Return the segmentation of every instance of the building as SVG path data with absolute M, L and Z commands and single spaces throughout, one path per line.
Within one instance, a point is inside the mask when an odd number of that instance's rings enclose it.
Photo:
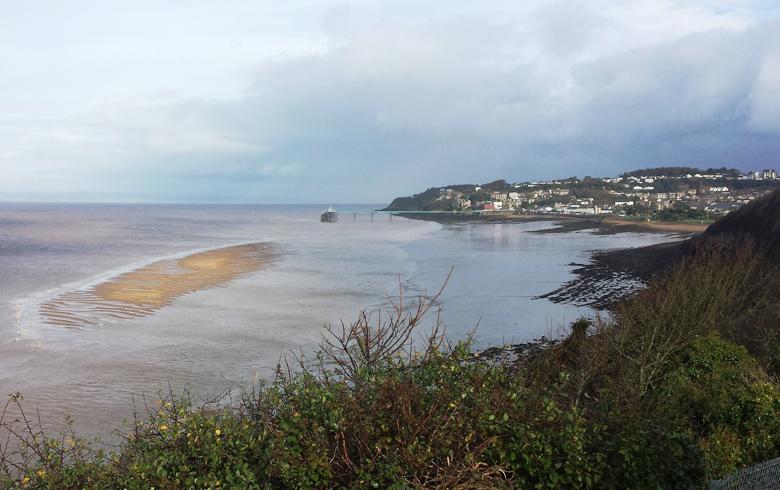
M 773 169 L 766 169 L 762 171 L 762 179 L 765 180 L 775 180 L 777 177 L 777 172 Z

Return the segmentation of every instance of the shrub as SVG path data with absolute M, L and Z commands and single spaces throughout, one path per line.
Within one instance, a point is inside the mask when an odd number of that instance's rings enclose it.
M 708 478 L 719 478 L 732 472 L 738 468 L 776 457 L 780 449 L 780 391 L 743 347 L 724 340 L 716 332 L 696 339 L 681 353 L 656 396 L 658 412 L 670 418 L 678 418 L 672 422 L 687 430 L 696 441 L 703 454 Z
M 780 389 L 746 350 L 715 334 L 750 293 L 743 270 L 758 267 L 749 255 L 723 258 L 718 271 L 706 271 L 707 262 L 692 262 L 654 285 L 620 310 L 615 321 L 575 321 L 571 336 L 531 360 L 510 365 L 485 361 L 472 354 L 471 338 L 452 344 L 445 339 L 437 315 L 430 334 L 416 347 L 413 334 L 438 297 L 424 298 L 410 308 L 400 300 L 384 318 L 362 312 L 356 322 L 331 329 L 313 365 L 300 358 L 294 368 L 279 369 L 273 382 L 243 396 L 237 404 L 210 404 L 194 408 L 187 396 L 167 396 L 148 407 L 146 417 L 131 424 L 118 451 L 105 452 L 70 433 L 51 439 L 23 411 L 20 396 L 12 397 L 0 417 L 0 487 L 57 488 L 406 488 L 410 487 L 461 488 L 690 488 L 753 462 L 777 456 L 780 448 Z
M 615 310 L 617 328 L 610 328 L 605 340 L 611 350 L 611 357 L 621 360 L 623 384 L 619 389 L 626 393 L 633 393 L 638 400 L 653 390 L 662 380 L 671 359 L 698 336 L 712 331 L 729 329 L 738 315 L 745 314 L 756 301 L 767 292 L 760 281 L 762 261 L 748 246 L 736 249 L 713 247 L 704 249 L 649 285 Z

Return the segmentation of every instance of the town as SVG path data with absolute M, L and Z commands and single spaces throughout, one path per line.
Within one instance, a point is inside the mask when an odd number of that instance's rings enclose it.
M 746 172 L 725 168 L 701 170 L 689 167 L 659 167 L 633 171 L 614 177 L 587 177 L 513 183 L 501 180 L 479 185 L 465 184 L 431 188 L 422 193 L 396 199 L 385 209 L 395 211 L 460 211 L 474 213 L 513 213 L 635 217 L 671 221 L 693 220 L 709 221 L 769 192 L 780 186 L 780 179 L 774 169 Z

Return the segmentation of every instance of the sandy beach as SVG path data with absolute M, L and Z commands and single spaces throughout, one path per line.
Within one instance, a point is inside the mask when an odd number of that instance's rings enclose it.
M 269 244 L 255 243 L 216 249 L 193 254 L 182 258 L 162 260 L 122 274 L 84 290 L 66 292 L 40 306 L 39 312 L 45 322 L 54 325 L 77 327 L 96 325 L 107 319 L 127 319 L 149 315 L 173 302 L 177 298 L 196 291 L 221 286 L 266 266 L 278 255 Z
M 670 232 L 677 233 L 699 233 L 706 230 L 709 224 L 687 223 L 662 222 L 656 221 L 644 221 L 622 220 L 618 218 L 609 217 L 604 219 L 602 223 L 617 226 L 632 226 L 644 229 Z

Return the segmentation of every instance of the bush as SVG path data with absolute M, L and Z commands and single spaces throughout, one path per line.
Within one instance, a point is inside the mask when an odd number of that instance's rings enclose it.
M 704 457 L 707 477 L 720 478 L 742 467 L 775 457 L 780 449 L 780 391 L 743 347 L 731 343 L 713 333 L 695 340 L 682 353 L 657 394 L 658 411 L 668 417 L 677 417 L 672 422 L 685 429 L 696 441 Z
M 384 319 L 362 312 L 356 322 L 329 330 L 314 366 L 300 358 L 294 368 L 279 369 L 273 382 L 243 396 L 239 403 L 193 407 L 187 396 L 167 396 L 148 407 L 146 416 L 131 425 L 117 451 L 103 452 L 71 433 L 50 439 L 24 412 L 19 395 L 11 398 L 0 419 L 0 487 L 43 488 L 413 488 L 692 488 L 748 464 L 779 455 L 780 389 L 744 348 L 723 339 L 716 331 L 734 332 L 729 318 L 752 297 L 748 279 L 757 266 L 750 255 L 714 255 L 702 262 L 692 261 L 650 287 L 620 309 L 615 321 L 575 321 L 570 337 L 529 360 L 511 364 L 484 361 L 472 354 L 471 338 L 451 345 L 443 336 L 437 315 L 430 334 L 416 347 L 414 332 L 439 296 L 424 298 L 410 309 L 402 299 Z M 717 259 L 721 267 L 707 271 Z

